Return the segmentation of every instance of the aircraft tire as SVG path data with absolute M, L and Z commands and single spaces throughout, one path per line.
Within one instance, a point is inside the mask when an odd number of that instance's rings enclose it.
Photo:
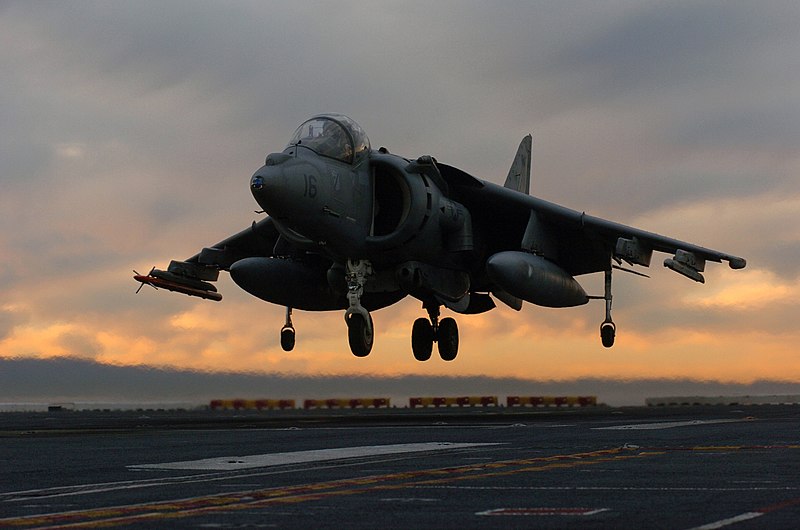
M 283 351 L 292 351 L 295 345 L 296 334 L 294 329 L 290 327 L 282 327 L 280 334 L 280 340 Z
M 447 317 L 440 322 L 437 336 L 439 353 L 441 358 L 446 361 L 451 361 L 455 359 L 458 353 L 459 339 L 458 327 L 456 322 L 453 318 Z
M 432 326 L 429 320 L 425 318 L 419 318 L 415 320 L 412 329 L 412 349 L 415 359 L 419 361 L 426 361 L 430 359 L 432 353 L 434 334 Z
M 372 325 L 372 319 L 369 315 L 369 326 L 362 315 L 358 313 L 354 313 L 349 316 L 347 321 L 349 345 L 352 353 L 357 357 L 367 357 L 371 351 L 374 340 L 374 331 Z
M 613 346 L 615 339 L 615 335 L 616 327 L 613 322 L 604 322 L 601 326 L 600 330 L 601 338 L 602 343 L 604 347 L 609 348 Z

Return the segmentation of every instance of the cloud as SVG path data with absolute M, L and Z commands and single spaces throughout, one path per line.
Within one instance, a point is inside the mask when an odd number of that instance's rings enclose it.
M 0 341 L 8 336 L 16 326 L 24 322 L 24 316 L 19 313 L 13 306 L 2 306 L 0 309 Z
M 96 339 L 92 335 L 88 335 L 72 332 L 68 332 L 61 335 L 58 339 L 58 343 L 64 350 L 80 357 L 95 358 L 101 353 L 102 347 Z
M 797 9 L 789 5 L 772 3 L 769 9 L 762 9 L 746 2 L 728 2 L 722 7 L 715 3 L 693 4 L 654 4 L 619 10 L 611 23 L 598 25 L 577 36 L 550 59 L 551 68 L 557 71 L 578 73 L 582 82 L 570 86 L 589 100 L 608 98 L 618 99 L 647 91 L 657 92 L 670 87 L 704 84 L 710 79 L 718 80 L 721 75 L 727 79 L 751 74 L 751 61 L 758 56 L 751 52 L 769 44 L 770 40 L 791 33 L 792 18 L 797 16 Z
M 795 223 L 788 222 L 800 206 L 800 195 L 786 194 L 782 195 L 769 193 L 742 198 L 724 198 L 688 201 L 681 204 L 659 209 L 655 209 L 632 220 L 633 224 L 666 233 L 706 246 L 714 246 L 732 254 L 744 256 L 750 268 L 765 268 L 778 274 L 785 279 L 792 280 L 800 273 L 800 261 L 794 259 L 800 251 L 800 230 Z
M 482 376 L 463 377 L 445 376 L 423 376 L 377 377 L 346 375 L 331 377 L 221 372 L 214 373 L 185 370 L 167 370 L 144 366 L 116 366 L 80 359 L 56 358 L 43 361 L 28 359 L 0 360 L 0 402 L 19 401 L 56 402 L 62 401 L 127 403 L 132 405 L 159 402 L 193 402 L 198 405 L 206 404 L 212 399 L 295 399 L 299 407 L 304 399 L 371 397 L 390 397 L 394 406 L 407 406 L 409 397 L 424 396 L 496 395 L 503 404 L 507 395 L 596 395 L 600 403 L 616 406 L 643 405 L 646 397 L 667 396 L 771 395 L 798 394 L 798 384 L 783 380 L 759 380 L 748 384 L 680 379 L 616 380 L 590 377 L 565 380 L 546 380 L 509 377 L 501 378 Z
M 567 2 L 552 3 L 400 2 L 369 9 L 347 2 L 211 4 L 94 2 L 50 5 L 10 2 L 0 11 L 0 180 L 0 286 L 5 304 L 0 312 L 0 356 L 72 355 L 123 364 L 308 373 L 510 375 L 639 377 L 650 376 L 751 378 L 796 374 L 799 366 L 790 353 L 796 334 L 800 240 L 795 221 L 798 204 L 797 26 L 800 10 L 793 2 L 674 4 Z M 602 304 L 556 312 L 528 306 L 518 314 L 502 306 L 488 315 L 459 317 L 463 348 L 456 363 L 412 361 L 409 342 L 411 322 L 425 313 L 414 299 L 374 314 L 378 332 L 375 354 L 361 361 L 349 355 L 342 315 L 295 312 L 299 348 L 286 354 L 277 343 L 284 310 L 246 296 L 224 274 L 219 286 L 226 299 L 219 305 L 148 289 L 135 298 L 131 272 L 185 258 L 260 219 L 246 183 L 268 152 L 280 150 L 299 121 L 324 110 L 348 113 L 365 127 L 374 145 L 411 157 L 426 153 L 494 182 L 502 182 L 521 136 L 534 132 L 533 193 L 569 207 L 742 256 L 749 261 L 745 272 L 708 264 L 706 286 L 695 285 L 663 269 L 655 256 L 651 281 L 615 274 L 614 314 L 619 326 L 618 344 L 610 352 L 597 346 Z M 593 295 L 602 293 L 601 277 L 578 278 Z

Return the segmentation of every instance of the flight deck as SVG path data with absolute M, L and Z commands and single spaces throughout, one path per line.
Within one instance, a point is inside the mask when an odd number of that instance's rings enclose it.
M 499 528 L 796 528 L 800 513 L 800 414 L 798 405 L 539 409 L 406 409 L 251 411 L 153 411 L 12 413 L 0 415 L 0 527 L 27 528 L 233 528 L 237 527 L 390 528 Z

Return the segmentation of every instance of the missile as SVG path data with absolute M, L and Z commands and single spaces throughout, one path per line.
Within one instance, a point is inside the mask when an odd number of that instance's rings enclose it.
M 586 304 L 589 299 L 585 291 L 575 278 L 558 266 L 541 256 L 525 252 L 515 251 L 505 251 L 492 255 L 486 262 L 487 275 L 494 283 L 511 296 L 545 307 L 570 307 Z
M 700 283 L 706 282 L 701 272 L 704 271 L 705 264 L 705 260 L 691 252 L 677 249 L 674 258 L 669 258 L 664 260 L 664 266 L 688 278 Z
M 201 298 L 216 301 L 222 301 L 222 295 L 216 291 L 214 286 L 206 282 L 181 277 L 167 272 L 154 269 L 147 275 L 142 275 L 138 274 L 134 275 L 134 279 L 143 285 L 147 284 L 157 289 L 162 288 L 167 290 Z
M 668 258 L 664 260 L 664 266 L 688 278 L 700 283 L 705 283 L 705 279 L 701 273 L 690 266 L 675 259 Z

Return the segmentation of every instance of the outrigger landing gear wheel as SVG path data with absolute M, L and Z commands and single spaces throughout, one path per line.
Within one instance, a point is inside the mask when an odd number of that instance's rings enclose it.
M 280 336 L 280 340 L 282 349 L 287 352 L 292 351 L 295 345 L 295 332 L 294 328 L 285 326 L 281 329 Z
M 284 351 L 292 351 L 295 345 L 296 334 L 291 320 L 292 308 L 290 307 L 286 307 L 285 323 L 280 332 L 280 338 L 281 346 Z
M 600 329 L 601 340 L 604 347 L 609 348 L 613 346 L 615 339 L 615 335 L 616 327 L 614 323 L 610 321 L 607 321 L 602 323 Z
M 605 311 L 605 318 L 600 328 L 601 341 L 604 347 L 609 348 L 613 346 L 615 340 L 616 326 L 612 320 L 611 314 L 612 302 L 612 269 L 610 268 L 604 272 L 604 294 L 603 298 L 606 306 Z

